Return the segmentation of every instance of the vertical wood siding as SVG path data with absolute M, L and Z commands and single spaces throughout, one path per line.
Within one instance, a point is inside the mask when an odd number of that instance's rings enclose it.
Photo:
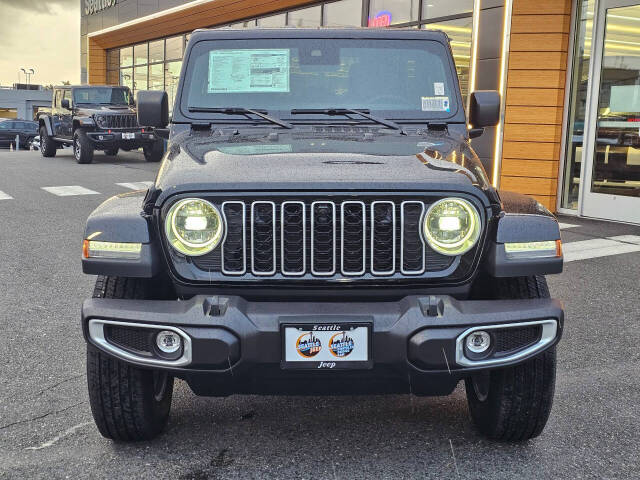
M 508 75 L 507 80 L 506 105 L 502 164 L 499 188 L 531 195 L 552 211 L 556 209 L 557 188 L 560 159 L 561 133 L 563 119 L 564 91 L 569 41 L 572 0 L 514 0 L 512 17 Z

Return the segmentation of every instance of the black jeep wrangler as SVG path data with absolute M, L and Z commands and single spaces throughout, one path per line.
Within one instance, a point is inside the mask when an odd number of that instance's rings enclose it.
M 444 33 L 412 30 L 229 30 L 195 31 L 187 48 L 171 124 L 165 92 L 139 92 L 138 121 L 170 141 L 154 185 L 148 191 L 111 197 L 88 218 L 83 249 L 83 271 L 98 276 L 93 297 L 82 304 L 82 327 L 87 343 L 87 368 L 90 402 L 97 426 L 104 436 L 118 440 L 150 439 L 167 424 L 175 377 L 185 381 L 196 395 L 266 394 L 321 395 L 376 393 L 447 395 L 464 379 L 472 418 L 480 431 L 491 438 L 514 441 L 539 436 L 550 413 L 554 391 L 557 345 L 563 329 L 563 305 L 550 297 L 544 275 L 562 272 L 563 261 L 557 220 L 531 197 L 494 190 L 468 140 L 499 121 L 500 98 L 496 92 L 480 91 L 471 93 L 468 122 L 447 37 Z
M 128 150 L 143 148 L 145 159 L 150 162 L 157 162 L 162 158 L 164 147 L 162 139 L 157 138 L 149 129 L 145 130 L 138 124 L 134 100 L 128 87 L 110 86 L 63 86 L 54 88 L 51 113 L 39 116 L 40 148 L 43 157 L 54 157 L 58 149 L 65 145 L 72 145 L 76 161 L 84 165 L 92 162 L 95 150 L 104 150 L 105 154 L 111 156 L 117 155 L 119 149 Z

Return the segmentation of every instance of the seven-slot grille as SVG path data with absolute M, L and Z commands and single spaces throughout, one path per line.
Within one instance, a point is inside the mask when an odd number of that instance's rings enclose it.
M 372 201 L 348 200 L 336 202 L 324 200 L 314 201 L 287 200 L 279 202 L 260 200 L 255 202 L 225 201 L 219 207 L 225 219 L 226 235 L 220 247 L 206 255 L 192 258 L 193 263 L 200 269 L 211 272 L 221 272 L 224 276 L 281 277 L 347 278 L 392 276 L 396 274 L 414 276 L 446 270 L 456 262 L 456 258 L 442 255 L 434 251 L 423 242 L 421 234 L 422 218 L 429 205 L 417 200 L 405 201 L 378 200 Z
M 117 129 L 121 129 L 138 128 L 138 124 L 137 119 L 135 114 L 109 114 L 103 116 L 99 126 L 102 128 Z

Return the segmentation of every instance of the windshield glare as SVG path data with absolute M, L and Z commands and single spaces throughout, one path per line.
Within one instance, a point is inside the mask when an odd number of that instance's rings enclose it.
M 216 115 L 211 113 L 194 113 L 196 108 L 240 107 L 265 110 L 286 117 L 294 109 L 316 109 L 337 108 L 368 109 L 387 118 L 445 119 L 454 116 L 458 107 L 457 85 L 445 46 L 433 40 L 321 39 L 261 39 L 257 40 L 230 40 L 198 42 L 191 51 L 180 105 L 182 114 L 194 118 Z
M 74 103 L 106 104 L 121 105 L 128 105 L 130 101 L 130 92 L 128 88 L 115 88 L 103 87 L 97 88 L 82 88 L 74 90 Z

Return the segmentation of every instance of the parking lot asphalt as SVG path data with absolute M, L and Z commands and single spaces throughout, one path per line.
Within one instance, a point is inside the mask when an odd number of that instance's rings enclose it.
M 42 159 L 37 152 L 0 152 L 0 437 L 0 479 L 146 478 L 175 479 L 243 478 L 362 479 L 380 478 L 489 479 L 592 478 L 640 479 L 640 274 L 640 251 L 569 261 L 561 275 L 548 277 L 552 295 L 566 302 L 565 335 L 558 348 L 558 373 L 554 408 L 544 433 L 536 439 L 516 445 L 486 441 L 472 427 L 462 386 L 449 397 L 425 398 L 406 395 L 326 397 L 233 396 L 226 398 L 200 398 L 193 395 L 185 384 L 177 381 L 168 431 L 152 442 L 119 445 L 101 437 L 92 422 L 85 378 L 85 346 L 78 321 L 81 301 L 91 295 L 94 278 L 81 273 L 80 254 L 84 222 L 91 211 L 108 197 L 153 180 L 159 165 L 145 163 L 141 154 L 132 152 L 109 158 L 97 152 L 94 165 L 76 165 L 70 150 L 64 150 L 54 159 Z M 640 233 L 640 227 L 563 217 L 565 249 L 573 242 L 623 236 L 630 245 Z M 56 190 L 48 187 L 81 187 L 85 190 Z M 64 192 L 83 191 L 82 195 L 59 195 Z

